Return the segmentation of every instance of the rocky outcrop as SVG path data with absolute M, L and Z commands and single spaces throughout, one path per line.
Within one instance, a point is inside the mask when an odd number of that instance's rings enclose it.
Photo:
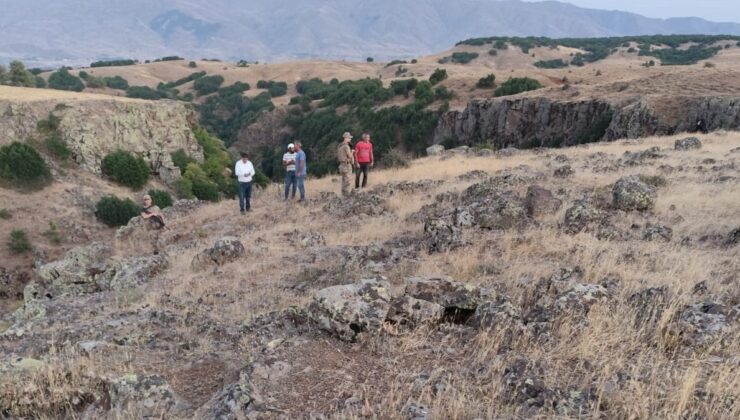
M 101 163 L 106 154 L 119 149 L 129 151 L 145 159 L 150 165 L 153 172 L 169 183 L 179 178 L 179 169 L 173 163 L 170 156 L 171 152 L 181 149 L 197 160 L 202 161 L 204 155 L 191 130 L 196 118 L 194 110 L 188 104 L 172 101 L 143 101 L 108 99 L 91 99 L 62 102 L 58 100 L 24 102 L 0 100 L 0 145 L 16 141 L 25 141 L 37 134 L 37 125 L 52 114 L 59 118 L 58 131 L 72 152 L 72 159 L 84 169 L 97 174 L 101 173 Z
M 542 97 L 528 97 L 516 99 L 489 99 L 472 101 L 463 111 L 451 111 L 441 116 L 434 134 L 434 142 L 439 143 L 448 138 L 453 138 L 462 143 L 470 145 L 487 141 L 500 148 L 514 146 L 522 148 L 543 146 L 548 147 L 566 146 L 603 139 L 635 138 L 654 135 L 668 135 L 695 129 L 696 121 L 703 119 L 710 130 L 726 129 L 735 130 L 740 129 L 740 97 L 690 97 L 664 98 L 654 103 L 642 96 L 620 100 L 590 99 L 577 101 L 567 100 L 554 100 Z M 674 110 L 660 105 L 667 102 L 680 104 L 680 115 Z

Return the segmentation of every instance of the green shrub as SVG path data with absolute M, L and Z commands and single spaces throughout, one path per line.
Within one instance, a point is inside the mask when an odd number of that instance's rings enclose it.
M 13 229 L 10 234 L 10 238 L 7 244 L 8 248 L 12 253 L 19 254 L 28 252 L 32 250 L 32 246 L 24 230 L 17 229 Z
M 554 69 L 567 67 L 569 63 L 567 63 L 561 59 L 555 59 L 551 60 L 541 60 L 534 63 L 535 67 L 546 69 Z
M 153 189 L 154 190 L 149 190 L 148 194 L 152 199 L 152 204 L 157 206 L 161 209 L 172 206 L 173 204 L 173 200 L 170 194 L 166 191 Z
M 489 55 L 492 56 L 497 56 L 498 54 L 498 50 L 496 49 L 490 49 L 488 52 Z
M 434 85 L 446 79 L 447 79 L 448 75 L 446 70 L 437 68 L 432 74 L 429 78 L 429 82 L 433 85 Z
M 81 92 L 85 86 L 80 78 L 69 73 L 68 68 L 63 68 L 49 75 L 48 86 L 53 89 L 72 91 Z
M 479 88 L 493 88 L 495 85 L 495 76 L 494 74 L 490 74 L 480 79 L 479 80 L 476 85 Z
M 184 149 L 181 148 L 171 153 L 171 157 L 174 165 L 181 169 L 181 173 L 185 173 L 184 172 L 186 168 L 189 163 L 196 163 L 195 159 L 188 156 Z
M 416 59 L 412 59 L 411 62 L 411 64 L 417 64 L 418 62 L 418 60 Z
M 48 115 L 47 119 L 37 121 L 37 129 L 45 133 L 52 133 L 58 130 L 61 119 L 50 112 Z
M 47 82 L 42 77 L 38 76 L 34 76 L 35 83 L 35 87 L 38 88 L 47 88 Z
M 100 67 L 121 66 L 125 66 L 134 65 L 139 61 L 131 59 L 124 59 L 120 60 L 97 61 L 90 64 L 90 68 Z
M 538 80 L 525 77 L 523 78 L 512 78 L 503 83 L 495 90 L 494 94 L 496 97 L 503 96 L 514 95 L 520 93 L 541 88 L 542 86 Z
M 424 107 L 434 102 L 435 96 L 431 83 L 427 81 L 423 81 L 418 83 L 415 91 L 415 104 L 420 107 Z
M 3 208 L 1 209 L 0 210 L 0 219 L 2 219 L 7 220 L 12 218 L 12 213 L 8 210 L 4 208 Z
M 129 88 L 129 84 L 127 80 L 120 76 L 109 77 L 105 78 L 105 82 L 106 86 L 113 89 L 124 90 L 124 91 Z
M 255 174 L 253 177 L 253 182 L 255 186 L 263 189 L 267 187 L 270 183 L 270 180 L 265 174 L 258 170 L 255 170 Z
M 634 53 L 638 51 L 633 47 L 629 47 L 627 50 L 628 53 Z
M 269 92 L 271 97 L 277 97 L 285 95 L 287 92 L 288 87 L 286 82 L 281 82 L 260 80 L 257 84 L 257 88 L 261 89 L 265 89 Z
M 219 200 L 219 187 L 217 183 L 208 178 L 204 170 L 196 164 L 192 163 L 187 166 L 184 177 L 190 181 L 191 190 L 190 192 L 192 195 L 200 200 L 211 201 L 215 202 Z
M 126 91 L 126 96 L 130 98 L 146 99 L 151 100 L 156 100 L 161 99 L 162 96 L 161 93 L 147 86 L 130 86 Z
M 103 173 L 119 184 L 127 186 L 133 189 L 139 189 L 145 185 L 149 178 L 150 172 L 149 165 L 141 158 L 137 158 L 127 151 L 119 150 L 109 154 L 103 159 L 102 169 Z
M 14 142 L 9 145 L 0 147 L 0 180 L 10 182 L 16 185 L 21 183 L 25 186 L 40 186 L 47 182 L 50 178 L 50 172 L 46 163 L 38 152 L 31 146 L 25 143 Z
M 387 64 L 386 65 L 385 67 L 387 68 L 396 65 L 401 64 L 405 64 L 409 63 L 405 60 L 400 60 L 396 59 L 398 60 L 393 60 Z
M 57 245 L 61 244 L 62 238 L 60 233 L 55 223 L 50 221 L 49 224 L 49 228 L 43 234 L 52 244 Z
M 191 61 L 188 63 L 188 67 L 191 68 L 195 68 L 197 67 L 197 63 L 193 61 Z
M 177 56 L 167 56 L 153 60 L 155 61 L 153 62 L 175 61 L 179 61 L 184 60 L 184 58 Z
M 114 227 L 126 225 L 132 218 L 140 215 L 140 209 L 130 198 L 122 199 L 112 195 L 108 195 L 100 199 L 96 205 L 95 216 L 101 221 L 110 227 Z
M 505 41 L 501 40 L 497 40 L 494 44 L 494 48 L 498 50 L 504 50 L 508 49 L 508 45 Z
M 4 82 L 13 86 L 26 87 L 36 87 L 36 81 L 34 75 L 30 71 L 26 70 L 25 65 L 20 61 L 15 60 L 10 63 L 9 70 L 6 79 L 8 79 Z
M 88 88 L 92 88 L 97 89 L 102 88 L 106 86 L 105 80 L 100 78 L 89 76 L 85 79 L 85 83 Z
M 665 186 L 669 183 L 663 176 L 657 175 L 639 175 L 640 180 L 646 184 L 650 185 L 656 188 L 660 188 Z
M 395 80 L 391 82 L 390 87 L 394 94 L 395 95 L 403 95 L 406 97 L 408 97 L 410 93 L 414 91 L 418 83 L 418 80 L 414 78 L 399 80 Z
M 193 88 L 199 96 L 207 95 L 216 92 L 224 81 L 223 76 L 219 75 L 214 75 L 212 76 L 206 76 L 198 78 L 194 83 Z
M 456 52 L 451 55 L 452 62 L 462 64 L 466 64 L 477 58 L 479 55 L 478 53 L 470 52 Z
M 68 146 L 67 143 L 57 131 L 47 137 L 44 143 L 45 147 L 50 153 L 58 159 L 62 161 L 67 161 L 71 155 L 71 151 Z
M 454 95 L 452 91 L 448 90 L 445 86 L 439 86 L 435 88 L 434 95 L 436 100 L 448 100 L 452 99 Z

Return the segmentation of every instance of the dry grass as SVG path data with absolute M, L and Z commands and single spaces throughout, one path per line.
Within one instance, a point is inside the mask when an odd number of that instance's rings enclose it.
M 465 232 L 472 245 L 447 253 L 418 256 L 420 260 L 400 268 L 391 279 L 397 286 L 406 275 L 447 275 L 457 280 L 492 288 L 519 306 L 526 305 L 535 284 L 560 268 L 582 267 L 582 283 L 597 283 L 606 277 L 618 279 L 616 297 L 594 306 L 584 319 L 564 318 L 555 323 L 546 341 L 524 330 L 513 334 L 505 328 L 477 332 L 452 325 L 380 334 L 352 346 L 325 338 L 299 340 L 270 352 L 270 360 L 285 360 L 295 368 L 283 382 L 260 381 L 261 390 L 275 399 L 272 403 L 289 417 L 300 417 L 311 411 L 334 413 L 337 418 L 405 418 L 404 410 L 413 402 L 426 407 L 435 418 L 458 419 L 483 418 L 696 418 L 721 419 L 739 417 L 737 360 L 740 343 L 736 326 L 730 334 L 687 352 L 672 329 L 672 317 L 685 306 L 703 299 L 692 294 L 696 282 L 707 281 L 709 298 L 738 303 L 737 273 L 740 269 L 738 248 L 683 246 L 680 238 L 727 232 L 740 221 L 740 184 L 736 182 L 713 183 L 714 172 L 695 170 L 704 159 L 738 160 L 727 152 L 740 145 L 739 133 L 715 133 L 701 137 L 704 147 L 698 152 L 673 152 L 674 137 L 597 144 L 539 154 L 523 152 L 507 158 L 432 157 L 415 161 L 409 168 L 370 171 L 370 186 L 402 180 L 440 179 L 446 181 L 435 189 L 389 198 L 390 215 L 339 219 L 322 212 L 323 203 L 314 200 L 306 206 L 282 202 L 278 189 L 259 192 L 253 201 L 254 212 L 242 217 L 234 200 L 203 207 L 171 227 L 189 233 L 197 245 L 170 257 L 170 270 L 144 287 L 144 295 L 113 304 L 110 312 L 155 308 L 189 319 L 208 319 L 226 326 L 241 326 L 266 313 L 309 303 L 310 291 L 292 288 L 300 278 L 311 281 L 312 270 L 324 268 L 303 260 L 308 251 L 298 246 L 296 232 L 316 231 L 325 236 L 328 247 L 379 244 L 400 235 L 421 233 L 422 223 L 406 218 L 433 200 L 437 192 L 461 191 L 475 181 L 460 181 L 457 176 L 478 169 L 494 176 L 497 171 L 527 165 L 526 174 L 545 173 L 540 184 L 553 190 L 563 189 L 567 198 L 561 211 L 540 219 L 541 225 L 517 231 Z M 590 232 L 567 236 L 559 227 L 566 206 L 589 190 L 607 187 L 626 174 L 663 175 L 669 183 L 660 189 L 656 208 L 647 215 L 626 214 L 614 216 L 621 225 L 661 222 L 671 225 L 675 233 L 672 242 L 599 241 Z M 511 391 L 500 379 L 515 360 L 521 358 L 541 368 L 538 378 L 545 388 L 565 393 L 590 390 L 594 401 L 585 405 L 587 412 L 528 411 L 523 403 L 511 402 Z M 212 271 L 194 272 L 189 265 L 194 255 L 225 234 L 239 237 L 247 249 L 246 257 Z M 667 286 L 671 296 L 657 324 L 635 327 L 636 309 L 626 303 L 630 295 L 647 287 Z M 615 161 L 626 151 L 642 150 L 657 145 L 666 156 L 653 163 L 612 172 L 594 171 L 589 155 L 599 152 L 610 154 Z M 183 320 L 177 327 L 177 335 L 195 337 L 197 346 L 190 358 L 225 352 L 224 345 Z M 306 181 L 308 197 L 317 197 L 320 191 L 340 192 L 336 176 Z M 551 178 L 554 155 L 565 154 L 577 173 L 568 180 Z M 161 370 L 170 365 L 165 352 L 157 355 L 163 366 L 157 368 L 153 358 L 138 353 L 137 369 Z M 363 403 L 352 413 L 335 404 L 340 395 L 357 396 Z M 236 344 L 238 351 L 225 357 L 247 362 L 244 354 L 257 338 L 249 336 Z M 1 395 L 21 402 L 21 382 L 14 379 Z M 340 267 L 338 274 L 346 284 L 369 274 Z M 68 383 L 47 382 L 45 392 L 68 389 Z M 685 171 L 659 172 L 657 165 L 684 166 Z M 523 195 L 528 185 L 513 188 Z M 68 366 L 52 359 L 59 369 Z M 67 363 L 84 363 L 72 358 Z

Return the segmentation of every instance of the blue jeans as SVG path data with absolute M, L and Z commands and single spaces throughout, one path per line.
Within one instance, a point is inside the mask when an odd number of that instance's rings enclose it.
M 296 175 L 295 171 L 286 171 L 285 182 L 284 198 L 287 200 L 292 185 L 292 191 L 291 198 L 294 198 L 296 193 Z
M 298 175 L 300 176 L 296 176 L 296 181 L 297 187 L 300 193 L 300 200 L 305 200 L 305 188 L 304 183 L 306 175 Z
M 239 182 L 238 185 L 239 201 L 240 211 L 244 212 L 246 210 L 250 210 L 251 208 L 250 201 L 251 197 L 252 185 L 252 181 L 248 182 Z

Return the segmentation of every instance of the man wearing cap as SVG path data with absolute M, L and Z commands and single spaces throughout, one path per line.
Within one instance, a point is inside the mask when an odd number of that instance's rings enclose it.
M 296 182 L 298 190 L 300 194 L 299 202 L 305 202 L 305 188 L 304 183 L 307 172 L 306 154 L 302 149 L 302 141 L 295 141 L 295 146 L 294 148 L 296 152 L 295 164 L 296 166 Z
M 342 178 L 342 195 L 347 196 L 351 193 L 350 176 L 352 172 L 353 156 L 350 146 L 352 135 L 348 132 L 343 133 L 343 139 L 341 144 L 338 148 L 337 157 L 339 164 L 339 172 Z
M 292 187 L 291 199 L 295 198 L 296 190 L 296 155 L 293 142 L 288 145 L 288 151 L 283 155 L 283 159 L 282 163 L 286 170 L 285 181 L 284 197 L 284 201 L 287 201 L 288 197 Z
M 252 181 L 255 174 L 255 170 L 252 163 L 249 159 L 248 153 L 244 152 L 241 153 L 242 159 L 236 161 L 234 173 L 237 177 L 238 181 L 239 205 L 241 214 L 246 214 L 246 212 L 251 211 L 251 203 L 250 203 L 252 187 Z

